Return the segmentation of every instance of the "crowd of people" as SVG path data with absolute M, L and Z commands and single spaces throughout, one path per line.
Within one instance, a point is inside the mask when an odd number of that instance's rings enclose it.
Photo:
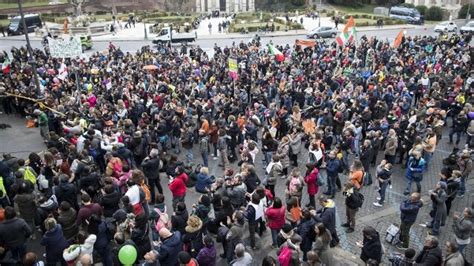
M 363 227 L 360 257 L 368 266 L 389 262 L 393 265 L 464 265 L 467 246 L 471 246 L 472 206 L 451 210 L 452 203 L 466 194 L 466 182 L 472 170 L 471 150 L 474 127 L 472 52 L 469 36 L 456 36 L 446 41 L 427 36 L 405 36 L 397 49 L 385 40 L 363 37 L 357 42 L 344 45 L 317 43 L 312 47 L 276 46 L 284 55 L 284 61 L 277 60 L 258 40 L 216 48 L 212 58 L 196 46 L 184 52 L 169 45 L 160 45 L 155 49 L 143 46 L 134 54 L 122 51 L 111 43 L 108 51 L 95 53 L 87 59 L 57 59 L 38 49 L 31 53 L 38 65 L 39 89 L 35 84 L 27 50 L 23 47 L 2 55 L 3 68 L 0 104 L 5 115 L 19 115 L 38 127 L 47 148 L 41 152 L 31 152 L 27 159 L 5 154 L 0 164 L 0 264 L 45 265 L 92 265 L 100 261 L 103 265 L 214 265 L 218 262 L 231 265 L 337 265 L 338 259 L 334 254 L 342 232 L 336 222 L 336 207 L 346 209 L 342 225 L 347 235 L 356 231 L 357 211 L 371 204 L 378 208 L 395 203 L 387 201 L 387 190 L 392 189 L 393 169 L 403 168 L 407 187 L 399 192 L 407 196 L 400 204 L 399 234 L 394 239 L 400 252 L 383 257 L 383 233 L 370 226 Z M 432 207 L 429 234 L 421 251 L 410 244 L 410 230 L 424 204 Z M 444 161 L 438 175 L 425 175 L 441 141 L 449 141 L 454 150 Z M 257 240 L 269 228 L 273 253 L 258 262 L 252 256 L 252 250 L 262 249 L 264 244 Z M 380 196 L 374 203 L 365 201 L 364 192 L 376 188 Z M 44 255 L 26 245 L 37 238 L 45 249 Z M 228 58 L 237 59 L 238 74 L 229 75 Z M 445 246 L 437 239 L 440 234 L 453 235 Z M 429 181 L 437 186 L 427 192 L 422 185 Z M 198 194 L 200 198 L 193 205 L 187 197 Z M 336 206 L 335 198 L 344 197 L 343 206 Z M 171 204 L 166 204 L 165 194 L 171 194 Z M 452 218 L 453 228 L 442 227 Z M 421 199 L 425 193 L 432 201 Z

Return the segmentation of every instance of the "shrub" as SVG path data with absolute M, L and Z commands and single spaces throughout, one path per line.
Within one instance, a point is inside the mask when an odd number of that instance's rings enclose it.
M 428 20 L 437 21 L 441 21 L 443 18 L 443 12 L 441 8 L 436 6 L 431 6 L 426 12 L 426 14 L 425 19 Z
M 425 16 L 426 12 L 428 9 L 428 7 L 424 5 L 419 5 L 415 7 L 417 8 L 416 9 L 420 12 L 421 15 Z
M 458 14 L 458 18 L 461 19 L 462 19 L 466 18 L 468 11 L 469 7 L 466 3 L 466 5 L 463 5 L 460 10 Z M 471 14 L 471 18 L 474 17 L 474 6 L 471 6 L 470 11 L 469 13 Z
M 410 8 L 414 8 L 416 7 L 412 4 L 408 3 L 402 3 L 399 5 L 405 7 Z

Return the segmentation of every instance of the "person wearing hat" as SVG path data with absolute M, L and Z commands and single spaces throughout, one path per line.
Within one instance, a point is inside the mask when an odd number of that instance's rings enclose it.
M 69 246 L 69 244 L 65 238 L 63 234 L 62 227 L 61 225 L 57 223 L 55 219 L 51 217 L 52 218 L 47 218 L 44 222 L 44 224 L 46 231 L 41 241 L 41 245 L 45 246 L 46 252 L 46 263 L 49 265 L 56 265 L 59 261 L 62 265 L 65 263 L 62 257 L 63 250 Z
M 44 141 L 45 142 L 49 141 L 49 134 L 48 117 L 46 113 L 38 109 L 35 109 L 33 113 L 33 115 L 37 117 L 38 121 L 38 125 L 40 129 L 40 133 Z
M 433 208 L 430 212 L 430 216 L 432 217 L 432 222 L 426 227 L 431 228 L 429 234 L 435 236 L 439 235 L 440 226 L 445 224 L 447 214 L 446 203 L 447 195 L 446 193 L 447 185 L 444 181 L 439 181 L 436 185 L 434 190 L 432 190 L 430 195 L 433 205 L 432 203 Z
M 203 225 L 202 221 L 199 217 L 195 215 L 191 215 L 187 221 L 187 225 L 185 228 L 185 233 L 182 239 L 185 251 L 194 256 L 196 256 L 199 252 L 203 246 L 203 234 L 201 230 Z

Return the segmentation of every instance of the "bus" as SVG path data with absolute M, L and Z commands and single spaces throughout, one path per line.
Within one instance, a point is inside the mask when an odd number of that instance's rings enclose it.
M 423 24 L 423 18 L 417 9 L 413 8 L 409 8 L 400 6 L 396 6 L 391 8 L 389 12 L 389 16 L 392 18 L 406 21 L 407 23 L 414 24 Z

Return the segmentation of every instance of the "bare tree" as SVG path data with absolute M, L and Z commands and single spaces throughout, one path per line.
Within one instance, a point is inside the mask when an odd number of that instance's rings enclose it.
M 82 15 L 82 5 L 84 1 L 85 0 L 69 0 L 69 2 L 72 6 L 73 4 L 75 16 L 77 17 Z

